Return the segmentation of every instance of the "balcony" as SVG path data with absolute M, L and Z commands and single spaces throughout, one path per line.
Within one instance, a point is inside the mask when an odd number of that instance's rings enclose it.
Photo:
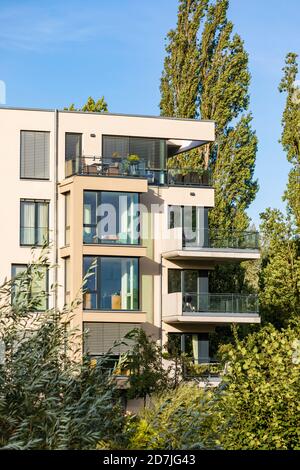
M 259 247 L 259 232 L 218 232 L 207 229 L 198 230 L 193 232 L 180 227 L 167 230 L 164 235 L 163 246 L 163 258 L 173 260 L 188 260 L 195 259 L 218 262 L 255 260 L 260 258 Z
M 234 323 L 260 323 L 258 300 L 257 295 L 230 294 L 194 293 L 179 293 L 164 294 L 163 299 L 163 321 L 166 323 L 205 323 L 215 324 Z
M 198 170 L 186 168 L 167 168 L 161 169 L 151 168 L 147 166 L 145 161 L 141 159 L 137 160 L 126 158 L 114 157 L 110 158 L 95 156 L 83 156 L 70 159 L 65 161 L 65 176 L 68 177 L 76 175 L 85 176 L 115 177 L 138 178 L 147 179 L 149 184 L 161 186 L 165 185 L 170 186 L 192 186 L 207 187 L 211 186 L 211 176 L 209 170 Z

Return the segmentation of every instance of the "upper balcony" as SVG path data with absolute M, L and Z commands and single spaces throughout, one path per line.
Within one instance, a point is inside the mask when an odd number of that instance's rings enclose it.
M 224 262 L 228 261 L 232 262 L 237 261 L 255 260 L 260 258 L 259 245 L 259 232 L 218 232 L 203 228 L 189 234 L 187 230 L 183 231 L 181 227 L 168 229 L 163 244 L 163 258 L 171 260 L 188 260 L 195 259 L 207 261 Z
M 246 323 L 260 323 L 258 300 L 257 295 L 227 294 L 197 293 L 176 292 L 163 295 L 162 315 L 164 322 L 169 324 L 178 323 L 197 323 L 222 324 L 235 323 L 239 324 Z
M 118 157 L 114 157 L 110 158 L 97 156 L 79 156 L 65 161 L 65 173 L 66 177 L 75 176 L 75 175 L 84 176 L 114 177 L 133 178 L 142 178 L 147 180 L 149 185 L 164 186 L 185 186 L 210 187 L 212 184 L 211 174 L 209 170 L 201 169 L 198 170 L 189 168 L 170 168 L 172 167 L 157 169 L 147 165 L 146 161 L 134 155 L 122 158 Z

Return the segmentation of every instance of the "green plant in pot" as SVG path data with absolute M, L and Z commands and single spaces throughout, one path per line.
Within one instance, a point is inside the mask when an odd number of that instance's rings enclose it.
M 127 161 L 128 163 L 131 168 L 131 173 L 135 174 L 138 169 L 138 165 L 140 161 L 140 157 L 136 154 L 130 154 L 129 156 L 128 154 Z

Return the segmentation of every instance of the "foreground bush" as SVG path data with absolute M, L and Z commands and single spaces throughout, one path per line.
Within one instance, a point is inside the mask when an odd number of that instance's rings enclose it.
M 121 434 L 124 419 L 117 403 L 115 389 L 110 377 L 101 366 L 101 362 L 92 368 L 87 358 L 81 363 L 75 362 L 71 357 L 71 347 L 75 333 L 68 330 L 62 320 L 68 318 L 76 304 L 63 311 L 49 310 L 42 313 L 35 313 L 45 298 L 46 293 L 36 288 L 38 282 L 45 274 L 46 259 L 43 255 L 14 281 L 7 281 L 0 289 L 0 334 L 1 350 L 0 373 L 0 448 L 13 449 L 94 449 L 100 440 L 117 439 Z
M 207 449 L 246 450 L 300 449 L 300 333 L 299 322 L 280 332 L 271 326 L 264 327 L 261 331 L 248 336 L 245 340 L 241 341 L 236 338 L 236 343 L 225 347 L 221 350 L 226 369 L 221 385 L 215 389 L 200 389 L 196 386 L 184 385 L 153 400 L 138 417 L 131 419 L 129 429 L 131 433 L 129 448 L 136 449 Z

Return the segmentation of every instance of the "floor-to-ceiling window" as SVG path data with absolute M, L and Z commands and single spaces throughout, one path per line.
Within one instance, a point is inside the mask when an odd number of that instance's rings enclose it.
M 108 160 L 110 164 L 114 161 L 116 169 L 123 173 L 127 172 L 134 175 L 146 176 L 150 183 L 159 184 L 165 184 L 166 173 L 167 147 L 166 140 L 162 139 L 124 136 L 120 136 L 104 135 L 102 142 L 102 154 L 104 159 Z
M 209 278 L 207 270 L 198 270 L 188 269 L 184 270 L 176 269 L 168 269 L 168 292 L 169 294 L 177 292 L 182 292 L 182 308 L 184 313 L 194 313 L 206 310 L 209 302 Z
M 84 256 L 84 274 L 86 277 L 84 300 L 84 309 L 91 310 L 131 310 L 135 311 L 139 309 L 139 263 L 138 258 L 116 257 L 96 257 Z
M 168 225 L 170 229 L 180 227 L 182 227 L 183 244 L 186 248 L 191 247 L 209 247 L 208 218 L 208 208 L 204 207 L 188 206 L 169 206 Z
M 191 359 L 195 364 L 208 363 L 212 361 L 210 352 L 209 337 L 209 333 L 168 333 L 168 350 L 172 355 L 184 353 L 187 357 Z
M 85 244 L 103 243 L 110 244 L 122 244 L 133 245 L 141 243 L 139 235 L 140 231 L 139 193 L 132 193 L 105 191 L 84 191 L 83 239 Z

